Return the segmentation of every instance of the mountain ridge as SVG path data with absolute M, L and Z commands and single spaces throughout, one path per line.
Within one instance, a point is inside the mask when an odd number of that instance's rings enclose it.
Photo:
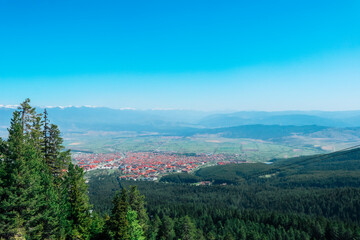
M 89 130 L 113 127 L 126 130 L 126 126 L 138 126 L 144 128 L 140 126 L 148 126 L 145 128 L 174 128 L 178 127 L 203 128 L 214 128 L 233 127 L 245 125 L 275 125 L 288 126 L 292 125 L 297 126 L 313 125 L 331 127 L 360 127 L 360 111 L 278 111 L 274 112 L 256 111 L 244 111 L 228 113 L 220 113 L 186 110 L 147 110 L 125 109 L 115 109 L 103 107 L 90 107 L 88 106 L 76 107 L 71 106 L 62 108 L 58 107 L 48 108 L 49 118 L 51 122 L 56 122 L 63 131 L 72 130 L 85 127 Z M 4 107 L 6 105 L 0 105 L 0 126 L 7 126 L 14 110 L 14 106 Z M 41 111 L 45 108 L 37 108 Z

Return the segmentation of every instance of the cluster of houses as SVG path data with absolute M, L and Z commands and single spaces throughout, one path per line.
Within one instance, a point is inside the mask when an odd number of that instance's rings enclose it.
M 206 164 L 227 164 L 238 160 L 237 156 L 225 154 L 181 154 L 169 152 L 128 152 L 124 153 L 107 153 L 101 154 L 77 153 L 73 154 L 73 161 L 86 171 L 97 169 L 118 169 L 121 174 L 119 178 L 129 180 L 143 180 L 156 181 L 161 176 L 174 172 L 190 172 Z

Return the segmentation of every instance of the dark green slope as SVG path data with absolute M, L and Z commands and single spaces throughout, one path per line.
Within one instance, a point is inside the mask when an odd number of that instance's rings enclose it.
M 231 184 L 240 184 L 245 182 L 265 182 L 272 185 L 280 185 L 286 187 L 302 186 L 303 187 L 360 187 L 360 147 L 352 149 L 326 154 L 288 159 L 275 160 L 273 164 L 254 163 L 252 164 L 234 164 L 204 168 L 197 171 L 195 175 L 203 180 L 207 180 L 211 181 L 215 184 L 220 184 L 224 183 Z M 172 180 L 168 176 L 165 180 Z
M 256 174 L 260 172 L 269 172 L 272 168 L 271 166 L 263 163 L 250 163 L 248 164 L 233 164 L 218 166 L 214 166 L 201 169 L 196 172 L 195 175 L 205 180 L 211 181 L 215 184 L 220 184 L 224 183 L 231 184 L 238 184 L 244 182 L 251 177 Z
M 274 163 L 272 167 L 274 168 L 277 175 L 274 181 L 281 185 L 295 187 L 293 186 L 312 187 L 325 187 L 329 188 L 334 187 L 360 187 L 360 148 L 349 149 L 349 150 L 314 156 L 302 157 L 285 160 L 279 160 Z
M 283 159 L 273 160 L 275 166 L 280 168 L 283 170 L 286 168 L 302 168 L 303 170 L 310 171 L 320 170 L 324 171 L 333 170 L 339 170 L 360 171 L 360 147 L 356 147 L 354 148 L 350 148 L 347 150 L 343 150 L 331 153 L 312 156 L 308 156 L 300 157 L 289 159 Z

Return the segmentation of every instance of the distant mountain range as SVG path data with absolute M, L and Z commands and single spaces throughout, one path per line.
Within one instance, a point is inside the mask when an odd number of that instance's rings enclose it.
M 189 134 L 200 132 L 199 129 L 203 129 L 220 128 L 229 135 L 235 135 L 231 131 L 239 132 L 239 128 L 232 128 L 247 125 L 268 125 L 291 126 L 309 126 L 314 125 L 328 127 L 360 127 L 360 111 L 336 111 L 332 112 L 318 111 L 281 111 L 275 112 L 253 111 L 245 111 L 221 114 L 210 112 L 179 110 L 148 110 L 114 109 L 99 107 L 57 107 L 48 109 L 49 117 L 50 121 L 60 126 L 62 131 L 87 131 L 91 130 L 106 131 L 135 131 L 186 132 Z M 14 107 L 0 106 L 0 132 L 5 131 L 9 123 Z M 241 128 L 242 135 L 246 135 L 244 127 Z M 251 129 L 257 128 L 260 131 L 265 130 L 258 126 Z M 42 112 L 43 108 L 37 108 L 38 112 Z M 280 132 L 273 128 L 272 133 Z M 223 129 L 231 127 L 225 131 Z M 218 132 L 221 130 L 212 130 Z M 205 130 L 209 132 L 213 131 Z
M 238 112 L 227 114 L 215 114 L 207 116 L 200 120 L 199 124 L 208 127 L 228 127 L 253 124 L 274 125 L 294 125 L 298 126 L 309 125 L 315 125 L 331 127 L 355 127 L 360 126 L 360 111 L 343 111 L 333 112 L 311 111 L 291 111 L 269 112 L 248 112 L 244 111 L 242 112 Z

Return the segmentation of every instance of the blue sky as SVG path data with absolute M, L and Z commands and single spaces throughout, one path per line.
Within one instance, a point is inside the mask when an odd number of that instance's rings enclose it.
M 32 99 L 33 104 L 41 106 L 54 105 L 91 105 L 117 108 L 130 107 L 142 109 L 158 108 L 209 110 L 343 110 L 360 109 L 360 1 L 199 1 L 22 1 L 0 0 L 0 104 L 17 104 L 27 97 Z

